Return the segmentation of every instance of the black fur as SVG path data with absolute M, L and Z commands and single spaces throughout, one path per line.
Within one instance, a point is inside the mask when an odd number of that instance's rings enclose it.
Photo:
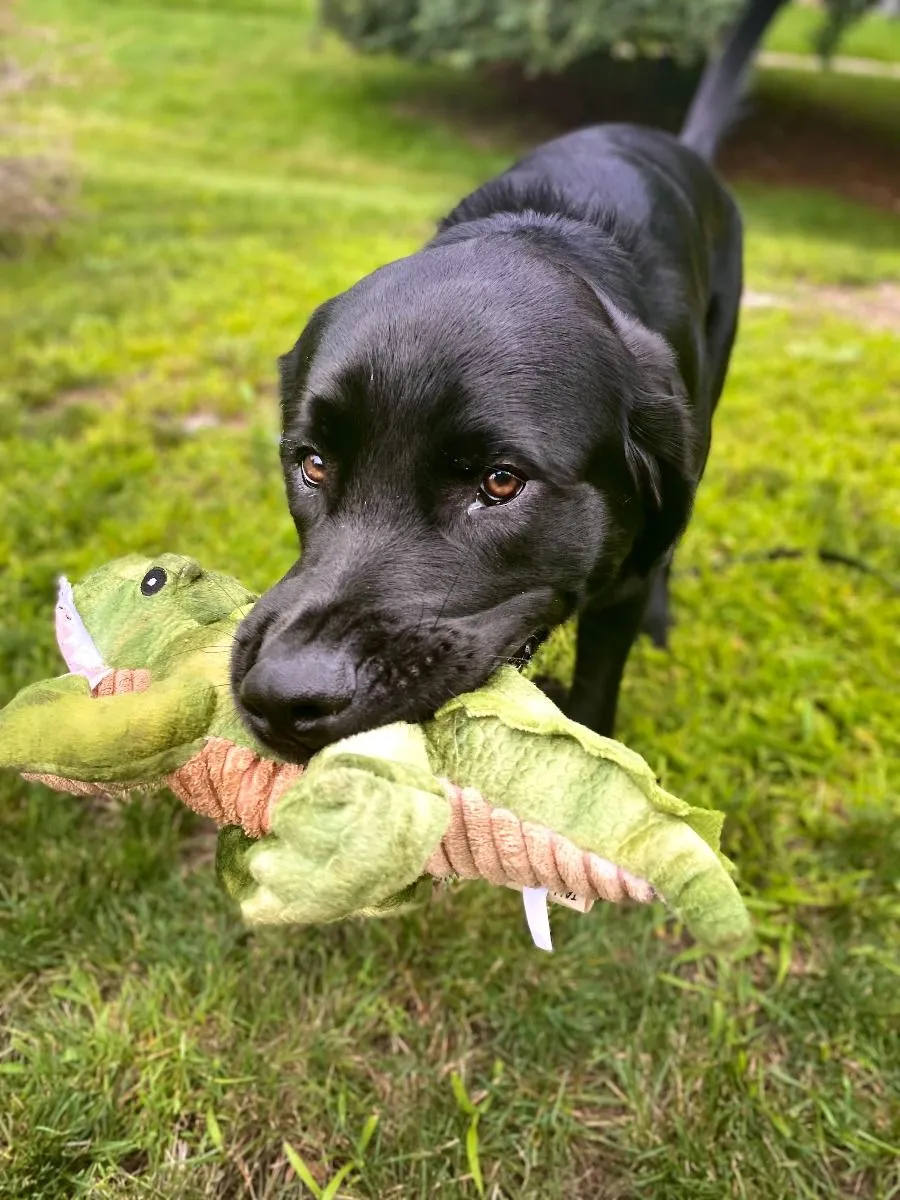
M 685 527 L 708 454 L 712 416 L 724 382 L 736 327 L 741 289 L 741 222 L 733 201 L 703 157 L 668 134 L 614 124 L 590 128 L 550 142 L 461 202 L 423 251 L 384 267 L 320 308 L 281 364 L 284 470 L 289 504 L 303 545 L 303 558 L 260 602 L 241 628 L 233 659 L 233 686 L 242 716 L 253 733 L 285 757 L 301 757 L 333 739 L 395 719 L 423 719 L 450 696 L 480 685 L 499 662 L 530 652 L 549 628 L 579 613 L 577 662 L 569 709 L 576 718 L 611 733 L 622 670 L 641 623 L 660 644 L 666 638 L 668 563 Z M 499 465 L 528 480 L 520 496 L 490 507 L 477 499 L 479 479 Z M 312 450 L 324 459 L 328 479 L 317 489 L 305 484 L 299 463 Z

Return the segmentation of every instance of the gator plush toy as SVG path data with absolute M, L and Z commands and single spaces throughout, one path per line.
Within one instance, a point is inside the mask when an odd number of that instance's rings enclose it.
M 546 896 L 587 912 L 595 900 L 665 900 L 700 942 L 717 951 L 735 947 L 749 935 L 749 917 L 718 848 L 722 815 L 689 806 L 661 789 L 643 758 L 569 720 L 536 688 L 511 668 L 501 668 L 483 689 L 453 699 L 424 725 L 397 724 L 347 739 L 318 753 L 304 766 L 276 760 L 251 738 L 237 716 L 228 684 L 228 662 L 235 629 L 256 598 L 233 579 L 204 569 L 192 559 L 166 554 L 152 561 L 133 556 L 112 562 L 73 587 L 62 579 L 56 613 L 57 639 L 70 673 L 25 688 L 0 714 L 0 764 L 59 790 L 80 794 L 111 794 L 167 786 L 186 804 L 220 824 L 219 875 L 248 923 L 315 923 L 391 911 L 429 892 L 433 878 L 477 878 L 522 889 L 530 928 L 537 944 L 550 949 Z

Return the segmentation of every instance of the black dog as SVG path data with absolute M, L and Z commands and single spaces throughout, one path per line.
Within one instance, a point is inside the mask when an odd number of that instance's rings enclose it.
M 708 164 L 740 89 L 739 78 L 778 0 L 754 0 L 702 87 L 680 138 L 623 124 L 591 128 L 550 142 L 460 203 L 423 251 L 377 271 L 317 310 L 292 351 L 281 360 L 284 425 L 282 455 L 289 505 L 302 541 L 303 558 L 259 603 L 240 629 L 233 660 L 233 689 L 243 718 L 254 735 L 284 757 L 299 757 L 350 733 L 400 719 L 421 720 L 454 694 L 480 686 L 499 662 L 525 659 L 551 627 L 579 613 L 576 669 L 569 714 L 605 734 L 612 731 L 621 676 L 631 646 L 642 626 L 663 644 L 667 622 L 667 573 L 673 547 L 685 527 L 709 450 L 711 419 L 726 377 L 741 295 L 742 231 L 736 206 Z

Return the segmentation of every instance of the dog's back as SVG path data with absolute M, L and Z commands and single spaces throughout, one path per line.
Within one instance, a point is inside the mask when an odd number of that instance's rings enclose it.
M 608 124 L 584 129 L 543 144 L 525 158 L 463 200 L 442 223 L 433 246 L 478 237 L 505 227 L 514 235 L 528 234 L 543 250 L 591 282 L 608 300 L 661 336 L 673 349 L 702 428 L 707 425 L 718 398 L 736 325 L 741 285 L 742 233 L 740 216 L 735 202 L 708 162 L 681 141 L 663 132 L 626 124 Z

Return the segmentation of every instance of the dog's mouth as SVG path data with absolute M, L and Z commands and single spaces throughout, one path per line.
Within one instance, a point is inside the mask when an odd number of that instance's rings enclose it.
M 517 652 L 507 660 L 509 664 L 519 670 L 524 669 L 530 662 L 537 651 L 549 635 L 549 629 L 542 629 L 529 636 Z

